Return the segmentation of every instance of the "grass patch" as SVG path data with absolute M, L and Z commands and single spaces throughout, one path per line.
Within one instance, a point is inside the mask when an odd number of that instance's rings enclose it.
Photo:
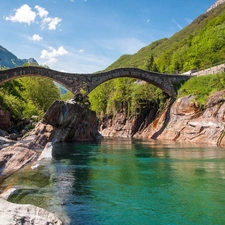
M 195 100 L 202 106 L 204 107 L 207 102 L 209 96 L 218 91 L 221 91 L 225 89 L 225 73 L 221 73 L 219 74 L 209 75 L 193 77 L 183 84 L 178 91 L 178 97 L 182 97 L 190 95 L 195 96 Z

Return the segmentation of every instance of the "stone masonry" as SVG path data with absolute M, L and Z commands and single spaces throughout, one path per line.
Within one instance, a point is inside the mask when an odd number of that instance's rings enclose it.
M 176 92 L 174 88 L 175 85 L 182 83 L 188 80 L 192 76 L 188 75 L 162 74 L 154 72 L 146 71 L 136 68 L 121 68 L 105 72 L 96 73 L 92 74 L 83 74 L 69 73 L 61 72 L 42 67 L 29 66 L 27 67 L 19 67 L 11 69 L 5 70 L 0 71 L 0 85 L 10 80 L 25 76 L 41 76 L 49 78 L 61 84 L 70 90 L 73 94 L 79 93 L 81 89 L 85 90 L 87 94 L 89 93 L 99 85 L 107 81 L 115 78 L 124 77 L 129 77 L 138 79 L 143 80 L 158 87 L 170 96 L 176 96 Z

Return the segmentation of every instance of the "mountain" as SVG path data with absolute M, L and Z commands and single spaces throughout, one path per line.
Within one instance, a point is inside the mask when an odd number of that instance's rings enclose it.
M 195 69 L 202 69 L 210 67 L 214 65 L 220 64 L 225 62 L 225 0 L 218 0 L 205 13 L 201 15 L 186 27 L 169 38 L 165 38 L 158 40 L 143 48 L 133 55 L 123 55 L 106 69 L 107 70 L 124 67 L 135 67 L 148 70 L 152 70 L 164 73 L 181 73 Z
M 219 5 L 224 3 L 225 1 L 225 0 L 217 0 L 214 4 L 210 6 L 210 8 L 206 11 L 208 12 L 213 9 L 219 6 Z
M 18 58 L 12 53 L 2 46 L 0 44 L 0 68 L 12 68 L 22 66 L 26 63 L 33 64 L 37 64 L 38 66 L 38 62 L 34 59 L 33 58 L 27 59 L 20 59 Z

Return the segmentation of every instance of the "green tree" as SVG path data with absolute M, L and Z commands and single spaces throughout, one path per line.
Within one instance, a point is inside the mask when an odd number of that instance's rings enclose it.
M 20 78 L 21 83 L 22 82 L 25 89 L 24 96 L 27 100 L 31 100 L 38 110 L 45 112 L 47 110 L 51 103 L 57 99 L 60 99 L 60 92 L 59 90 L 53 82 L 53 81 L 47 78 L 39 77 L 23 77 L 25 78 Z

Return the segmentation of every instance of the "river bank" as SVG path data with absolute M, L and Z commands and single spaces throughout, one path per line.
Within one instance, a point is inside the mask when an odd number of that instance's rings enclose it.
M 143 139 L 150 139 L 167 140 L 179 142 L 187 142 L 202 143 L 217 146 L 225 146 L 224 132 L 225 118 L 225 103 L 224 99 L 225 91 L 214 94 L 215 95 L 211 96 L 204 110 L 195 102 L 193 96 L 188 96 L 178 99 L 172 104 L 159 116 L 153 120 L 153 112 L 151 111 L 147 117 L 152 119 L 147 120 L 144 126 L 135 133 L 132 133 L 132 128 L 135 124 L 135 120 L 129 121 L 120 116 L 119 122 L 119 126 L 113 127 L 114 122 L 106 123 L 100 134 L 98 130 L 99 125 L 96 115 L 85 106 L 72 101 L 65 102 L 57 101 L 51 106 L 42 119 L 29 134 L 25 135 L 21 140 L 14 142 L 10 141 L 12 145 L 2 149 L 0 152 L 1 178 L 3 179 L 26 165 L 38 166 L 37 161 L 42 151 L 43 153 L 42 157 L 51 157 L 51 153 L 52 145 L 58 142 L 79 141 L 96 141 L 102 138 L 101 134 L 104 136 L 121 136 L 122 133 L 126 137 L 131 137 Z M 43 151 L 45 145 L 47 150 Z M 3 216 L 6 212 L 2 211 Z M 25 217 L 23 215 L 20 220 Z
M 47 111 L 40 122 L 38 122 L 33 130 L 25 135 L 23 138 L 18 141 L 12 141 L 7 142 L 7 139 L 3 138 L 1 140 L 7 147 L 1 149 L 0 154 L 0 178 L 3 180 L 20 169 L 30 164 L 32 170 L 38 167 L 38 161 L 44 158 L 48 158 L 52 156 L 52 145 L 58 142 L 75 141 L 94 141 L 101 139 L 102 137 L 98 131 L 98 120 L 95 114 L 84 105 L 71 100 L 66 102 L 60 101 L 55 101 Z M 4 221 L 4 225 L 10 225 L 19 223 L 24 224 L 23 220 L 27 223 L 44 224 L 63 224 L 62 221 L 51 213 L 37 207 L 29 205 L 30 206 L 22 205 L 15 205 L 6 201 L 11 193 L 4 193 L 4 191 L 15 191 L 14 189 L 8 190 L 8 186 L 2 193 L 3 199 L 0 200 L 0 222 Z M 1 206 L 5 205 L 8 207 L 1 207 Z
M 195 101 L 194 96 L 188 96 L 178 99 L 166 108 L 163 113 L 156 117 L 153 121 L 146 124 L 143 129 L 139 129 L 136 133 L 132 134 L 132 128 L 135 124 L 135 119 L 128 119 L 120 114 L 119 117 L 116 117 L 110 121 L 104 123 L 104 127 L 100 130 L 103 135 L 114 137 L 124 134 L 124 137 L 130 137 L 146 139 L 168 140 L 173 141 L 184 142 L 201 143 L 219 146 L 225 146 L 225 140 L 224 136 L 225 132 L 225 90 L 214 94 L 209 98 L 205 108 L 204 109 Z M 145 118 L 152 118 L 152 111 Z

